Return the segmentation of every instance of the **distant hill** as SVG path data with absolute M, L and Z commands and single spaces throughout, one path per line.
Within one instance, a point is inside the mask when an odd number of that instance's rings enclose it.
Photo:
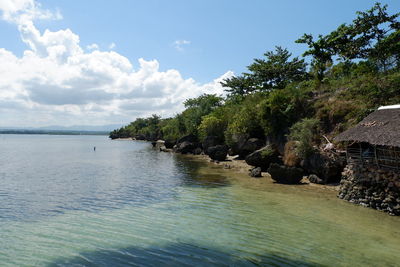
M 66 131 L 64 130 L 71 131 L 100 131 L 109 132 L 115 129 L 119 128 L 123 126 L 123 124 L 113 124 L 111 125 L 92 126 L 84 125 L 62 126 L 55 125 L 51 126 L 41 127 L 35 129 L 40 130 L 59 130 Z

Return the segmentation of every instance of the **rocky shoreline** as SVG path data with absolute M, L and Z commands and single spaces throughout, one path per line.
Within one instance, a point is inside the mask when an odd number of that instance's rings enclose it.
M 283 155 L 275 145 L 271 144 L 266 144 L 263 140 L 256 138 L 238 138 L 239 141 L 230 146 L 218 141 L 217 137 L 207 136 L 202 142 L 198 142 L 196 136 L 188 135 L 180 139 L 176 142 L 169 142 L 162 140 L 152 141 L 153 147 L 160 151 L 184 154 L 203 155 L 213 162 L 224 162 L 227 160 L 241 160 L 246 163 L 249 170 L 249 175 L 253 177 L 261 177 L 264 172 L 268 173 L 274 181 L 284 184 L 299 184 L 305 175 L 311 183 L 322 184 L 336 184 L 340 181 L 341 173 L 344 167 L 344 159 L 339 155 L 333 151 L 325 152 L 317 151 L 306 160 L 302 160 L 297 156 L 295 144 L 289 142 L 285 145 Z
M 237 173 L 241 173 L 243 178 L 253 182 L 265 180 L 267 183 L 286 184 L 300 184 L 324 190 L 339 192 L 339 182 L 325 182 L 314 174 L 310 175 L 305 171 L 299 168 L 286 166 L 289 170 L 296 169 L 300 172 L 294 181 L 290 172 L 285 180 L 279 179 L 282 173 L 277 173 L 270 169 L 273 173 L 274 177 L 268 172 L 269 166 L 272 162 L 278 162 L 273 166 L 284 166 L 282 158 L 277 150 L 271 150 L 270 146 L 264 144 L 259 139 L 251 138 L 242 151 L 240 146 L 236 147 L 236 155 L 232 155 L 234 151 L 226 145 L 217 145 L 211 146 L 214 144 L 211 137 L 205 138 L 206 142 L 193 144 L 189 140 L 194 137 L 186 137 L 181 139 L 175 144 L 171 143 L 167 143 L 163 140 L 151 141 L 153 146 L 157 151 L 164 152 L 177 153 L 218 166 L 225 170 Z M 215 154 L 211 153 L 205 153 L 204 148 L 211 152 L 215 151 Z M 199 148 L 200 145 L 205 147 Z
M 230 146 L 220 142 L 212 136 L 207 137 L 200 143 L 194 135 L 188 135 L 175 142 L 170 142 L 162 140 L 150 141 L 156 151 L 182 154 L 188 156 L 217 165 L 226 170 L 244 174 L 243 178 L 247 176 L 255 181 L 260 179 L 279 184 L 301 184 L 337 192 L 337 196 L 352 203 L 386 212 L 391 215 L 400 215 L 400 174 L 393 171 L 386 171 L 370 167 L 359 167 L 351 165 L 346 165 L 346 160 L 344 154 L 333 150 L 327 151 L 321 149 L 317 150 L 306 160 L 301 160 L 296 154 L 296 145 L 289 141 L 284 145 L 283 154 L 275 145 L 267 144 L 256 138 L 250 138 Z M 139 140 L 148 141 L 142 139 L 129 138 L 123 140 Z
M 389 170 L 384 170 L 371 166 L 361 166 L 350 164 L 345 168 L 340 185 L 340 192 L 338 197 L 353 203 L 383 211 L 393 215 L 400 215 L 400 174 L 397 172 Z

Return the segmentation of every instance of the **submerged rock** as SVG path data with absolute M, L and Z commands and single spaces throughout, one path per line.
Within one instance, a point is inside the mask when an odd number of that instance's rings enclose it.
M 303 170 L 299 168 L 286 166 L 277 164 L 275 163 L 271 163 L 268 169 L 268 173 L 270 174 L 272 179 L 279 183 L 288 184 L 297 184 L 302 180 L 303 174 Z

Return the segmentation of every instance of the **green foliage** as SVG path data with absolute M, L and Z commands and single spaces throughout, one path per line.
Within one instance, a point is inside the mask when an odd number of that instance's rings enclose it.
M 183 124 L 182 124 L 179 116 L 174 117 L 176 118 L 171 118 L 163 120 L 160 126 L 162 135 L 162 139 L 170 141 L 175 141 L 179 139 L 180 137 L 184 135 L 185 131 Z
M 270 51 L 265 53 L 266 60 L 262 59 L 255 59 L 253 64 L 248 67 L 255 79 L 256 83 L 262 91 L 268 91 L 272 89 L 283 89 L 290 83 L 305 80 L 307 76 L 305 60 L 301 60 L 296 57 L 291 60 L 292 54 L 288 50 L 278 46 L 275 51 Z
M 186 110 L 182 112 L 181 117 L 187 134 L 191 134 L 198 135 L 198 128 L 202 121 L 202 117 L 210 113 L 216 108 L 222 105 L 222 98 L 215 95 L 204 94 L 196 98 L 186 100 L 184 103 Z
M 230 107 L 231 117 L 229 120 L 227 129 L 225 133 L 225 138 L 228 144 L 232 143 L 234 136 L 241 135 L 262 138 L 264 138 L 264 131 L 260 123 L 259 113 L 260 107 L 260 103 L 266 95 L 262 93 L 257 93 L 252 95 L 247 96 L 240 104 L 234 104 Z
M 268 158 L 276 153 L 276 151 L 270 147 L 268 147 L 264 149 L 261 152 L 261 156 L 263 159 Z
M 221 84 L 224 87 L 226 87 L 225 91 L 228 92 L 229 95 L 234 96 L 242 96 L 247 95 L 257 90 L 258 88 L 257 89 L 255 78 L 250 75 L 245 73 L 240 76 L 235 76 L 224 80 Z
M 309 49 L 303 53 L 303 56 L 312 56 L 311 71 L 314 76 L 317 80 L 321 82 L 325 76 L 326 71 L 332 63 L 332 56 L 335 54 L 332 50 L 326 37 L 319 35 L 316 41 L 311 34 L 305 34 L 295 42 L 297 43 L 308 44 Z
M 172 118 L 162 119 L 156 115 L 146 118 L 139 118 L 128 125 L 110 133 L 111 138 L 142 136 L 148 139 L 162 138 L 173 142 L 186 134 L 194 134 L 201 138 L 210 135 L 218 136 L 230 145 L 240 137 L 254 137 L 263 138 L 268 137 L 272 140 L 280 140 L 290 132 L 289 139 L 300 142 L 299 153 L 305 157 L 312 152 L 312 143 L 319 143 L 314 139 L 318 124 L 321 134 L 334 135 L 357 123 L 380 105 L 400 104 L 400 24 L 397 20 L 399 14 L 389 15 L 386 7 L 376 3 L 372 8 L 364 12 L 358 12 L 356 17 L 350 24 L 343 24 L 325 36 L 320 35 L 316 38 L 309 34 L 305 34 L 295 42 L 309 46 L 302 56 L 312 56 L 310 68 L 307 73 L 305 60 L 295 57 L 286 49 L 278 47 L 273 51 L 266 52 L 263 59 L 255 59 L 248 68 L 249 72 L 226 80 L 221 83 L 229 94 L 225 99 L 216 95 L 204 94 L 196 98 L 189 99 L 184 102 L 185 110 Z M 316 79 L 309 79 L 313 74 Z
M 309 83 L 299 84 L 289 86 L 283 90 L 272 91 L 260 104 L 259 115 L 260 123 L 264 130 L 264 134 L 275 136 L 283 134 L 292 124 L 301 118 L 313 112 L 312 111 L 309 100 L 308 101 L 307 90 L 303 86 Z
M 224 131 L 226 127 L 226 126 L 225 122 L 221 119 L 218 118 L 214 115 L 210 114 L 205 116 L 204 116 L 200 125 L 198 128 L 200 138 L 203 139 L 207 136 L 216 136 L 223 140 L 224 136 Z
M 294 124 L 290 129 L 289 140 L 298 142 L 298 145 L 296 147 L 296 152 L 299 157 L 303 159 L 307 159 L 314 151 L 313 142 L 315 139 L 318 132 L 318 128 L 319 120 L 312 118 L 306 118 Z
M 296 57 L 290 60 L 292 54 L 287 49 L 277 46 L 275 51 L 269 51 L 264 54 L 265 59 L 254 59 L 254 62 L 248 67 L 249 73 L 245 73 L 241 76 L 229 78 L 221 82 L 222 86 L 227 87 L 226 91 L 231 95 L 247 95 L 254 92 L 267 91 L 275 89 L 284 89 L 289 83 L 301 81 L 307 79 L 308 75 L 306 71 L 306 64 L 303 59 Z
M 343 24 L 326 36 L 319 35 L 316 41 L 311 34 L 305 34 L 295 42 L 300 43 L 307 44 L 309 49 L 302 56 L 312 56 L 312 69 L 318 81 L 323 81 L 326 72 L 332 64 L 334 56 L 338 57 L 343 62 L 348 63 L 352 60 L 357 59 L 371 60 L 380 70 L 384 71 L 399 66 L 399 35 L 400 24 L 397 20 L 400 13 L 389 15 L 387 12 L 387 6 L 376 3 L 372 8 L 364 12 L 357 12 L 357 16 L 350 25 Z

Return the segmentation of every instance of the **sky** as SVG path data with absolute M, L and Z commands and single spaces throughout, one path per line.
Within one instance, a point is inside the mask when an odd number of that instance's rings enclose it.
M 355 17 L 355 11 L 363 11 L 371 7 L 375 1 L 365 0 L 305 0 L 301 1 L 287 0 L 272 1 L 262 0 L 145 0 L 95 0 L 88 1 L 66 0 L 0 0 L 0 127 L 21 127 L 122 124 L 126 124 L 137 118 L 157 113 L 166 118 L 183 110 L 183 100 L 206 93 L 225 94 L 219 82 L 229 77 L 244 72 L 253 59 L 262 57 L 265 52 L 273 49 L 277 45 L 288 48 L 295 56 L 301 56 L 305 49 L 304 45 L 293 43 L 304 33 L 327 34 L 342 23 L 350 23 Z M 390 14 L 400 11 L 400 0 L 388 0 L 380 2 L 388 5 Z

